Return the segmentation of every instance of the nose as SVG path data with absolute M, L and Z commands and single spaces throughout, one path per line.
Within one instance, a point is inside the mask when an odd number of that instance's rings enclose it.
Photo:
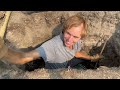
M 73 40 L 73 36 L 71 34 L 68 39 L 69 42 L 72 42 Z

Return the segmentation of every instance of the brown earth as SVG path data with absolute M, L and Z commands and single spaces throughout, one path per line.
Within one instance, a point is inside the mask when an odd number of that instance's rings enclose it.
M 29 79 L 33 78 L 37 78 L 53 79 L 51 78 L 62 79 L 66 78 L 69 79 L 110 79 L 119 79 L 120 72 L 119 68 L 120 62 L 119 55 L 120 57 L 119 47 L 120 49 L 119 35 L 120 37 L 119 30 L 120 12 L 118 11 L 43 11 L 36 11 L 38 12 L 33 11 L 29 12 L 23 11 L 13 11 L 11 15 L 10 19 L 5 36 L 5 41 L 8 47 L 10 47 L 17 50 L 27 51 L 35 48 L 40 45 L 45 41 L 53 37 L 58 34 L 59 34 L 62 29 L 62 25 L 64 21 L 65 20 L 69 17 L 73 15 L 78 14 L 82 15 L 87 21 L 88 27 L 88 35 L 83 42 L 83 48 L 86 52 L 91 54 L 100 53 L 101 50 L 105 41 L 104 39 L 109 38 L 107 42 L 106 46 L 103 52 L 104 60 L 103 58 L 100 62 L 100 67 L 95 70 L 93 70 L 87 69 L 89 70 L 66 69 L 50 70 L 40 69 L 40 68 L 30 72 L 24 70 L 26 65 L 14 65 L 7 62 L 2 63 L 4 60 L 0 61 L 0 78 L 3 79 L 3 78 L 7 79 L 16 79 L 25 78 L 23 79 L 29 78 Z M 4 11 L 0 11 L 0 26 L 1 26 L 4 20 Z M 26 64 L 29 65 L 33 64 L 33 62 Z

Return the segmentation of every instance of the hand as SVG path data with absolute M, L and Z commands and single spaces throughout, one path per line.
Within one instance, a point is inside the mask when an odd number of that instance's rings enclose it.
M 8 49 L 6 45 L 5 46 L 4 41 L 0 36 L 0 59 L 3 58 L 6 53 L 7 53 Z
M 94 62 L 98 61 L 103 57 L 101 55 L 97 54 L 93 56 L 91 56 L 91 61 Z

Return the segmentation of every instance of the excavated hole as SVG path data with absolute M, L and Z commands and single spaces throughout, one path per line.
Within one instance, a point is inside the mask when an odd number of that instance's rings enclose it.
M 25 64 L 25 66 L 24 70 L 27 71 L 34 71 L 36 69 L 44 68 L 45 67 L 45 63 L 43 59 L 41 58 L 36 60 L 35 60 Z
M 105 48 L 104 49 L 104 50 L 102 54 L 103 58 L 99 61 L 97 62 L 93 62 L 87 61 L 81 64 L 85 65 L 88 69 L 96 69 L 100 67 L 100 66 L 113 67 L 119 67 L 119 59 L 115 53 L 114 50 L 113 46 L 112 48 L 111 45 L 108 43 L 107 43 Z M 25 65 L 25 71 L 34 71 L 36 69 L 40 68 L 44 68 L 45 66 L 44 60 L 41 58 L 42 59 L 37 59 L 37 60 L 30 62 L 26 64 Z M 91 55 L 95 55 L 95 54 L 100 52 L 102 48 L 104 43 L 99 47 L 97 47 L 93 46 L 91 50 L 90 47 L 84 47 L 83 49 L 86 51 L 90 50 L 89 53 Z
M 86 61 L 87 62 L 81 64 L 85 65 L 88 69 L 96 69 L 100 67 L 100 66 L 113 67 L 119 67 L 120 65 L 119 57 L 117 55 L 114 50 L 115 50 L 112 44 L 112 41 L 110 40 L 108 40 L 104 49 L 102 55 L 104 58 L 103 57 L 100 61 L 96 62 L 92 62 Z M 42 58 L 35 60 L 20 66 L 21 67 L 17 67 L 25 71 L 35 71 L 33 70 L 43 68 L 45 67 L 45 63 L 43 59 Z M 97 46 L 95 45 L 91 47 L 92 46 L 85 46 L 84 44 L 83 49 L 84 51 L 91 55 L 95 55 L 96 53 L 100 53 L 105 42 L 101 42 L 100 46 Z M 8 45 L 13 48 L 14 48 L 14 46 L 6 40 L 7 45 Z M 27 47 L 27 51 L 34 49 L 35 48 L 28 48 Z M 22 50 L 22 51 L 26 51 L 26 50 Z M 95 35 L 94 37 L 96 37 Z
M 102 54 L 103 58 L 99 61 L 97 62 L 93 62 L 87 61 L 81 64 L 85 65 L 88 69 L 96 69 L 100 67 L 100 66 L 113 67 L 119 67 L 120 65 L 119 57 L 117 55 L 114 50 L 114 48 L 111 44 L 111 42 L 109 39 L 106 44 Z M 38 59 L 34 61 L 28 63 L 23 66 L 25 66 L 24 70 L 27 71 L 34 71 L 36 69 L 40 68 L 44 68 L 45 67 L 45 63 L 43 59 L 41 58 L 39 59 Z M 101 52 L 102 49 L 105 42 L 101 42 L 101 45 L 99 46 L 92 46 L 92 49 L 91 46 L 83 46 L 83 50 L 89 54 L 92 55 L 94 55 Z

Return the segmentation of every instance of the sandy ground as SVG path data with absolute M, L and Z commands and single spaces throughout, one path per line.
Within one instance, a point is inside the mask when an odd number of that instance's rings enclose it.
M 50 70 L 42 68 L 43 69 L 37 69 L 33 71 L 29 72 L 30 71 L 25 71 L 18 69 L 14 70 L 16 69 L 8 69 L 8 68 L 6 69 L 5 67 L 0 69 L 0 79 L 120 79 L 120 70 L 118 66 L 117 68 L 115 67 L 109 68 L 104 66 L 100 66 L 98 69 L 94 70 L 89 70 L 91 69 L 86 70 L 78 69 L 80 70 L 76 69 L 60 69 Z

